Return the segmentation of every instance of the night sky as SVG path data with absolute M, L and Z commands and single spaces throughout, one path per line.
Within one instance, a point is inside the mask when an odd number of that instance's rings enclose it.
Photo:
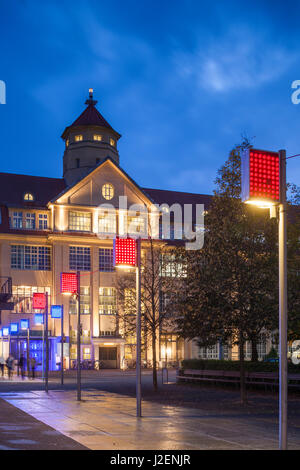
M 65 127 L 73 122 L 83 110 L 89 87 L 93 87 L 99 110 L 108 121 L 122 136 L 119 142 L 120 164 L 140 186 L 203 193 L 212 193 L 217 169 L 224 163 L 231 148 L 241 141 L 242 133 L 252 139 L 255 147 L 273 150 L 287 148 L 287 155 L 300 154 L 300 105 L 291 104 L 292 82 L 300 78 L 300 2 L 280 1 L 224 1 L 152 0 L 68 1 L 0 0 L 0 80 L 5 80 L 7 88 L 7 105 L 0 105 L 1 164 L 0 171 L 46 176 L 61 177 L 64 144 L 60 137 Z M 288 162 L 288 179 L 296 184 L 300 183 L 300 157 Z

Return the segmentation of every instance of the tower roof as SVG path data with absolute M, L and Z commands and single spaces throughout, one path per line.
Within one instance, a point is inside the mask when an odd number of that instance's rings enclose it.
M 97 103 L 97 101 L 93 99 L 93 89 L 89 89 L 89 99 L 84 103 L 88 106 L 73 123 L 65 129 L 61 137 L 64 139 L 67 133 L 70 129 L 74 127 L 89 126 L 96 126 L 105 127 L 113 131 L 118 137 L 122 136 L 116 132 L 97 109 L 95 106 Z

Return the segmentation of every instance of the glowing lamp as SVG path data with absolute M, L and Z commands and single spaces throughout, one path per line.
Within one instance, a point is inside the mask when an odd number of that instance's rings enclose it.
M 117 267 L 137 267 L 137 243 L 135 239 L 128 238 L 126 239 L 120 238 L 116 238 L 114 241 L 113 258 L 114 256 L 114 265 Z
M 29 328 L 29 320 L 25 319 L 21 319 L 23 320 L 20 320 L 20 328 L 21 330 L 25 330 Z
M 61 273 L 61 293 L 66 294 L 74 294 L 78 292 L 78 288 L 77 275 L 76 273 Z
M 246 149 L 242 154 L 241 168 L 242 172 L 242 201 L 249 204 L 253 204 L 263 208 L 269 207 L 280 202 L 280 158 L 278 152 L 265 151 L 250 148 L 252 149 Z
M 18 334 L 19 330 L 19 324 L 17 323 L 11 323 L 10 328 L 11 335 L 12 334 Z
M 61 305 L 52 305 L 51 308 L 51 318 L 58 319 L 62 318 L 62 312 L 63 306 Z
M 8 327 L 3 327 L 2 332 L 3 332 L 3 336 L 8 336 L 10 332 L 10 331 Z
M 45 309 L 46 307 L 46 295 L 43 293 L 34 293 L 33 296 L 33 308 L 36 309 Z

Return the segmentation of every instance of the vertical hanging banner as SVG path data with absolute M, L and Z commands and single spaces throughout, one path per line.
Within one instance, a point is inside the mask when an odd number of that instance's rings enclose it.
M 33 309 L 45 309 L 46 307 L 46 295 L 43 293 L 34 293 L 33 296 Z
M 253 149 L 251 148 L 243 151 L 241 161 L 242 187 L 241 196 L 243 202 L 263 207 L 269 207 L 272 205 L 279 204 L 280 200 L 280 160 L 279 153 L 270 151 Z
M 124 238 L 114 238 L 113 254 L 113 258 L 114 266 L 125 267 L 137 267 L 137 240 L 129 238 L 122 239 Z

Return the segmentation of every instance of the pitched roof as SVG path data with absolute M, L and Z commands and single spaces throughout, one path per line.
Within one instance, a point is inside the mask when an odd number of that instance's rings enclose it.
M 108 128 L 120 137 L 120 133 L 119 135 L 106 120 L 98 110 L 92 102 L 86 108 L 74 122 L 69 126 L 65 129 L 61 137 L 64 138 L 66 133 L 70 128 L 84 126 L 99 126 Z
M 159 205 L 165 203 L 170 206 L 175 203 L 182 205 L 187 204 L 204 204 L 205 210 L 209 207 L 212 199 L 211 195 L 175 191 L 147 188 L 143 188 L 144 192 L 149 195 L 152 200 Z
M 46 207 L 47 203 L 57 194 L 61 192 L 66 186 L 65 182 L 63 178 L 52 178 L 36 176 L 18 174 L 4 173 L 0 173 L 0 204 L 5 205 L 19 207 Z M 32 193 L 34 197 L 34 201 L 24 201 L 24 193 Z

